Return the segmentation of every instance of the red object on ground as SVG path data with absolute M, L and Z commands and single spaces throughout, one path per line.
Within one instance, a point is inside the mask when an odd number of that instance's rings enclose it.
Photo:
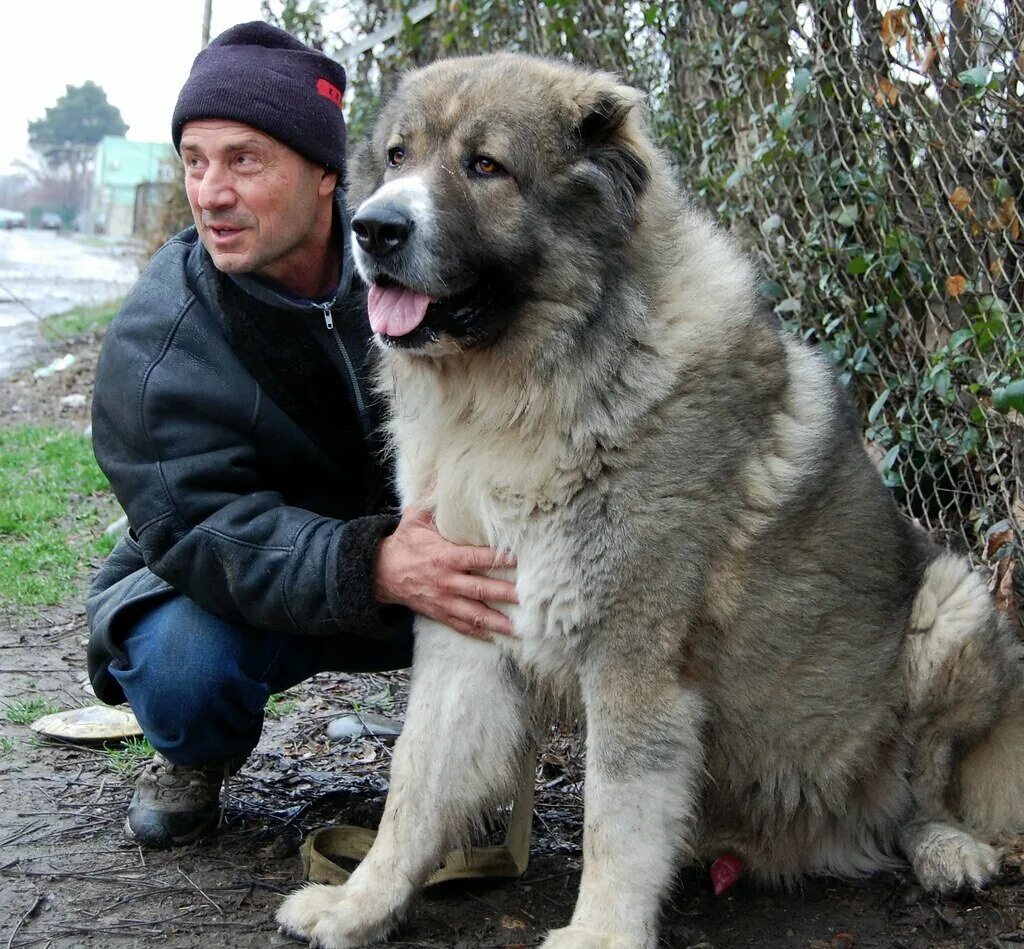
M 745 868 L 743 861 L 733 853 L 726 853 L 720 857 L 711 865 L 710 872 L 715 897 L 722 895 L 734 886 L 742 876 Z

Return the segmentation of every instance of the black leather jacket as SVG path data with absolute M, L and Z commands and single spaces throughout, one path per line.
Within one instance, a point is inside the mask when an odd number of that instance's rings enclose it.
M 377 544 L 398 523 L 377 437 L 379 413 L 366 382 L 370 355 L 364 289 L 355 274 L 347 244 L 347 216 L 338 201 L 336 228 L 345 244 L 339 293 L 331 304 L 299 300 L 252 277 L 219 273 L 192 227 L 173 238 L 155 256 L 108 329 L 100 354 L 93 405 L 93 440 L 96 455 L 131 525 L 96 576 L 86 605 L 91 629 L 88 668 L 96 695 L 111 704 L 125 700 L 107 666 L 123 657 L 117 643 L 126 615 L 176 590 L 222 618 L 255 628 L 307 635 L 344 635 L 379 639 L 382 661 L 393 667 L 395 654 L 411 653 L 411 614 L 400 608 L 379 606 L 372 597 L 372 569 Z M 356 651 L 366 659 L 366 642 Z

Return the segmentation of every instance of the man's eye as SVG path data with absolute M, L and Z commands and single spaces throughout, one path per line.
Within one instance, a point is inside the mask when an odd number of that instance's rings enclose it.
M 405 161 L 405 150 L 400 146 L 396 146 L 388 149 L 388 162 L 391 167 L 399 167 Z
M 500 164 L 494 160 L 486 156 L 478 156 L 473 161 L 471 166 L 474 172 L 483 176 L 492 176 L 497 174 L 504 170 Z

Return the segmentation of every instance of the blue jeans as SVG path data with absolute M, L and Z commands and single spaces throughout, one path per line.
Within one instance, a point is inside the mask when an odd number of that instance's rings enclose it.
M 366 672 L 400 668 L 409 664 L 411 638 L 393 643 L 347 636 L 326 637 L 271 633 L 223 621 L 181 595 L 162 601 L 135 620 L 120 643 L 128 659 L 124 664 L 114 663 L 111 668 L 150 743 L 172 763 L 183 765 L 217 764 L 245 758 L 257 744 L 262 730 L 265 706 L 270 695 L 290 687 L 322 671 Z

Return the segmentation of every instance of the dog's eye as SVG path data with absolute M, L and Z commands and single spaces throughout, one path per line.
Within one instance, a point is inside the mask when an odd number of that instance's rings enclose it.
M 482 176 L 492 176 L 500 173 L 503 169 L 499 163 L 486 156 L 477 156 L 473 161 L 471 166 L 474 172 Z
M 388 149 L 388 162 L 391 167 L 399 167 L 403 162 L 405 158 L 405 150 L 400 146 L 396 146 Z

